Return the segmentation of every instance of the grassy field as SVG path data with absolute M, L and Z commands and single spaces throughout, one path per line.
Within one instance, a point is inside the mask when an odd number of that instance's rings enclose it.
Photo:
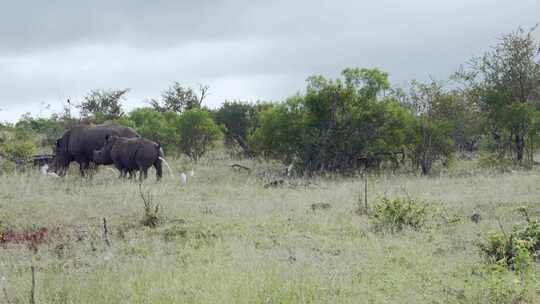
M 510 231 L 512 225 L 524 223 L 515 208 L 528 205 L 531 216 L 540 216 L 540 171 L 497 173 L 471 169 L 473 164 L 462 164 L 454 171 L 430 177 L 403 174 L 369 176 L 368 201 L 372 203 L 383 197 L 409 197 L 429 203 L 429 218 L 425 228 L 392 233 L 375 230 L 370 216 L 356 214 L 364 186 L 360 178 L 319 178 L 312 180 L 292 180 L 277 188 L 265 188 L 260 174 L 267 164 L 243 163 L 255 169 L 254 173 L 236 172 L 230 168 L 231 161 L 206 159 L 194 167 L 195 176 L 185 185 L 167 175 L 157 184 L 152 172 L 141 188 L 159 207 L 160 223 L 154 228 L 142 226 L 144 210 L 137 183 L 119 179 L 108 170 L 101 170 L 91 179 L 82 179 L 73 174 L 65 178 L 42 177 L 38 172 L 0 176 L 0 226 L 18 231 L 46 227 L 51 232 L 36 254 L 24 244 L 6 244 L 0 251 L 0 303 L 28 303 L 31 289 L 31 265 L 36 267 L 36 303 L 540 303 L 540 284 L 535 271 L 526 286 L 510 271 L 490 271 L 477 246 L 491 232 Z M 174 170 L 192 168 L 186 161 L 178 160 L 171 163 Z M 314 203 L 329 203 L 330 209 L 311 210 Z M 474 223 L 468 218 L 475 212 L 481 213 L 480 223 Z M 104 238 L 103 217 L 107 220 L 109 246 Z

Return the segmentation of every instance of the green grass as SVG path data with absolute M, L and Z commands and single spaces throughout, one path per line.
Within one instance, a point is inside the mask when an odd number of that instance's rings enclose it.
M 137 183 L 119 179 L 108 170 L 102 170 L 91 179 L 81 179 L 74 173 L 60 179 L 40 177 L 37 172 L 0 176 L 0 226 L 20 230 L 44 226 L 51 230 L 49 241 L 35 254 L 24 245 L 10 244 L 0 249 L 0 303 L 28 303 L 31 286 L 30 265 L 36 265 L 37 303 L 512 303 L 538 303 L 539 278 L 533 278 L 525 292 L 519 277 L 508 271 L 492 272 L 476 246 L 491 232 L 500 232 L 499 221 L 508 232 L 512 225 L 523 222 L 515 208 L 527 205 L 533 218 L 540 216 L 540 172 L 532 171 L 499 174 L 482 171 L 468 172 L 467 165 L 459 164 L 460 172 L 448 172 L 432 177 L 409 175 L 370 176 L 368 196 L 370 203 L 381 197 L 412 197 L 429 203 L 431 212 L 426 228 L 392 233 L 375 230 L 368 216 L 356 214 L 359 198 L 363 197 L 363 182 L 358 178 L 333 178 L 296 181 L 300 185 L 266 189 L 257 174 L 270 165 L 247 162 L 256 171 L 251 175 L 232 171 L 229 160 L 206 160 L 195 166 L 196 176 L 185 185 L 167 175 L 157 184 L 152 173 L 142 187 L 161 208 L 162 222 L 154 229 L 142 226 L 143 206 Z M 107 218 L 111 247 L 103 241 L 102 217 Z M 312 211 L 311 203 L 330 203 L 332 208 Z M 171 162 L 174 169 L 192 168 L 185 160 Z M 467 218 L 475 212 L 480 212 L 482 219 L 477 225 Z

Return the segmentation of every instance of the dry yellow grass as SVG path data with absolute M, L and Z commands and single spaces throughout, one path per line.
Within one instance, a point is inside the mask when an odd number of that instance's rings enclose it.
M 530 303 L 540 300 L 534 292 L 528 292 L 525 298 L 519 298 L 520 284 L 510 272 L 496 275 L 488 271 L 476 245 L 490 232 L 499 231 L 498 218 L 507 231 L 522 221 L 514 209 L 526 205 L 533 216 L 540 216 L 540 172 L 534 171 L 499 174 L 484 172 L 449 174 L 431 177 L 409 175 L 369 176 L 369 202 L 383 196 L 408 196 L 431 202 L 429 226 L 419 231 L 409 230 L 395 234 L 374 232 L 367 216 L 355 214 L 364 186 L 359 178 L 335 178 L 293 181 L 301 185 L 265 189 L 257 174 L 235 173 L 229 166 L 232 162 L 206 160 L 195 166 L 195 175 L 186 186 L 166 175 L 162 182 L 156 183 L 153 175 L 143 183 L 143 188 L 161 208 L 162 223 L 155 229 L 142 226 L 143 206 L 137 183 L 118 179 L 108 170 L 102 170 L 91 179 L 82 179 L 74 175 L 58 179 L 42 177 L 37 173 L 0 176 L 0 226 L 21 230 L 44 226 L 51 230 L 50 238 L 35 255 L 23 245 L 10 244 L 0 250 L 0 302 L 27 303 L 31 286 L 30 265 L 37 266 L 37 303 L 506 303 L 509 298 Z M 102 217 L 107 218 L 111 247 L 107 246 L 103 238 Z M 329 203 L 331 208 L 323 210 L 311 210 L 312 203 Z M 176 169 L 192 167 L 185 161 L 174 161 L 171 165 Z M 478 211 L 483 219 L 476 225 L 467 218 Z M 263 168 L 261 164 L 246 163 L 251 167 Z M 534 279 L 532 290 L 540 288 Z M 445 219 L 456 219 L 455 223 L 447 223 Z

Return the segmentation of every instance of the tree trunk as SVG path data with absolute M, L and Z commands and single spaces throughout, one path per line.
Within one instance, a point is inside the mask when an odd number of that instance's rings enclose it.
M 520 162 L 523 160 L 525 144 L 524 136 L 522 135 L 516 135 L 515 138 L 516 159 L 516 160 Z
M 327 169 L 330 162 L 329 155 L 330 146 L 331 140 L 336 124 L 336 116 L 339 90 L 337 89 L 333 96 L 331 105 L 329 122 L 327 128 L 323 132 L 321 140 L 321 144 L 320 155 L 319 154 L 321 164 L 319 169 L 322 173 L 326 169 Z
M 427 175 L 431 170 L 434 158 L 434 152 L 432 148 L 432 133 L 428 130 L 427 126 L 423 125 L 422 128 L 422 132 L 423 150 L 420 157 L 420 163 L 423 175 Z
M 429 157 L 424 157 L 422 158 L 420 163 L 421 165 L 422 174 L 425 175 L 429 174 L 430 171 L 432 166 L 432 161 L 430 157 L 428 156 Z
M 253 157 L 253 154 L 249 146 L 249 145 L 245 139 L 238 135 L 232 135 L 231 137 L 233 138 L 243 151 L 246 157 L 251 158 Z

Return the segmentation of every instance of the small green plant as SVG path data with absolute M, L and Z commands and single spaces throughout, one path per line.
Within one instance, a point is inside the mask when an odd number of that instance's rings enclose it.
M 529 219 L 527 214 L 527 224 L 523 226 L 518 225 L 514 226 L 510 235 L 503 232 L 490 234 L 484 243 L 478 244 L 481 250 L 489 261 L 493 263 L 502 263 L 510 268 L 521 272 L 525 271 L 525 267 L 531 263 L 530 260 L 540 256 L 540 224 L 538 221 Z M 524 212 L 520 208 L 520 212 Z
M 508 260 L 512 258 L 512 250 L 511 241 L 508 237 L 501 233 L 493 233 L 488 235 L 487 239 L 484 243 L 480 243 L 479 247 L 482 252 L 490 263 L 502 263 L 508 266 L 509 262 Z
M 514 303 L 533 303 L 532 298 L 535 298 L 530 293 L 530 289 L 519 280 L 515 273 L 507 269 L 504 265 L 498 264 L 492 264 L 485 267 L 483 273 L 483 277 L 486 281 L 487 284 L 483 290 L 488 299 L 489 303 L 499 304 Z
M 516 242 L 522 242 L 520 241 L 526 242 L 522 245 L 526 245 L 530 252 L 532 257 L 537 258 L 540 254 L 540 223 L 537 221 L 530 221 L 525 227 L 521 229 L 518 228 L 514 233 L 515 234 Z
M 424 226 L 426 222 L 428 214 L 428 207 L 426 203 L 409 198 L 399 198 L 391 199 L 384 197 L 377 202 L 374 207 L 374 211 L 372 216 L 375 221 L 375 227 L 378 229 L 388 229 L 392 232 L 398 232 L 402 230 L 406 227 L 410 227 L 414 229 L 418 229 Z
M 533 266 L 533 260 L 540 255 L 540 223 L 535 220 L 531 220 L 525 207 L 521 207 L 517 210 L 524 216 L 527 221 L 527 225 L 523 226 L 517 225 L 512 228 L 512 232 L 509 236 L 503 231 L 500 233 L 491 234 L 485 243 L 480 244 L 480 249 L 487 258 L 488 263 L 504 267 L 513 272 L 519 277 L 518 281 L 522 290 L 525 292 L 530 289 L 534 281 Z
M 519 207 L 518 211 L 527 221 L 527 225 L 517 225 L 512 228 L 512 232 L 508 234 L 501 228 L 501 232 L 490 234 L 484 243 L 479 244 L 481 251 L 485 255 L 490 276 L 490 299 L 491 303 L 529 303 L 528 299 L 534 298 L 535 290 L 535 281 L 533 260 L 540 255 L 540 223 L 535 220 L 531 220 L 525 207 Z

